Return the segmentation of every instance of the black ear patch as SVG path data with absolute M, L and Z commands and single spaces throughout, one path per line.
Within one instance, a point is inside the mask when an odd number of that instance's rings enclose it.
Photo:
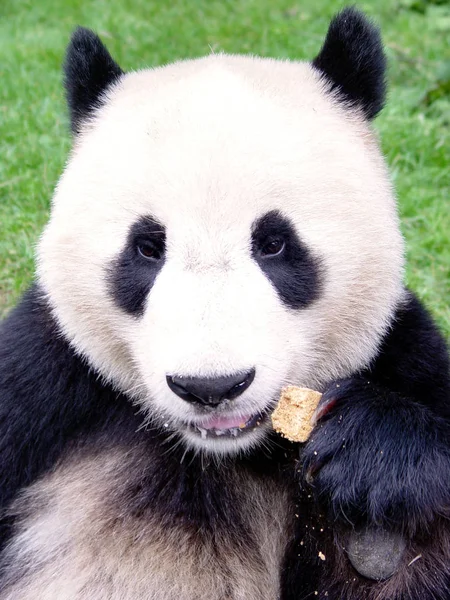
M 353 7 L 348 7 L 337 15 L 332 20 L 322 49 L 312 63 L 315 68 L 321 71 L 331 85 L 331 90 L 338 93 L 348 104 L 361 108 L 368 119 L 373 119 L 383 107 L 385 99 L 386 87 L 385 82 L 386 60 L 379 31 L 365 16 Z
M 101 97 L 103 92 L 123 75 L 123 71 L 112 58 L 98 36 L 90 30 L 80 27 L 74 31 L 68 47 L 64 66 L 65 84 L 71 121 L 72 132 L 75 134 L 79 132 L 81 123 L 97 108 L 101 105 Z

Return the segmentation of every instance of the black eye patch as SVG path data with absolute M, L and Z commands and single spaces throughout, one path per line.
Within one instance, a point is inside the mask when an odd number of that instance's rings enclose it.
M 138 316 L 143 314 L 146 299 L 165 261 L 166 234 L 164 226 L 150 216 L 145 216 L 136 221 L 131 228 L 124 248 L 107 271 L 108 283 L 108 288 L 116 304 L 127 313 Z
M 282 301 L 289 307 L 295 309 L 306 307 L 319 297 L 321 288 L 320 281 L 321 270 L 319 260 L 313 256 L 307 247 L 299 238 L 293 226 L 287 218 L 277 211 L 271 211 L 260 218 L 253 224 L 251 245 L 253 258 L 274 287 Z

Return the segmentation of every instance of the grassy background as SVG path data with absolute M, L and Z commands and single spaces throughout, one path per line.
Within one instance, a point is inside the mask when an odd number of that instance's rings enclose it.
M 61 61 L 71 32 L 77 23 L 90 27 L 99 33 L 122 68 L 131 69 L 207 54 L 211 50 L 300 59 L 314 57 L 322 43 L 330 17 L 346 4 L 336 0 L 174 0 L 167 2 L 152 0 L 0 0 L 0 315 L 11 307 L 32 279 L 34 246 L 47 217 L 52 190 L 63 166 L 70 144 L 61 80 Z M 450 339 L 450 198 L 450 4 L 448 0 L 368 0 L 357 4 L 381 25 L 390 63 L 390 92 L 388 106 L 376 121 L 398 193 L 404 233 L 408 249 L 407 283 L 426 301 Z

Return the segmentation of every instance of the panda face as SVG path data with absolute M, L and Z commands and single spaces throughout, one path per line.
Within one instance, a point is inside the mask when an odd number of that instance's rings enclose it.
M 88 363 L 143 409 L 147 423 L 181 435 L 184 443 L 204 451 L 222 454 L 236 453 L 265 442 L 269 427 L 268 416 L 284 385 L 294 384 L 318 389 L 365 366 L 372 359 L 402 295 L 402 244 L 390 183 L 370 126 L 358 110 L 348 110 L 331 94 L 317 72 L 308 64 L 219 55 L 121 76 L 105 95 L 102 106 L 84 123 L 54 197 L 51 218 L 39 244 L 38 277 L 65 336 Z
M 187 213 L 175 221 L 167 215 L 166 225 L 148 216 L 139 218 L 130 229 L 125 245 L 117 258 L 108 269 L 109 292 L 117 307 L 135 318 L 139 324 L 134 342 L 130 346 L 136 364 L 145 381 L 145 390 L 158 390 L 153 396 L 154 407 L 168 429 L 181 429 L 185 437 L 194 444 L 221 450 L 236 449 L 260 438 L 267 427 L 267 415 L 279 395 L 280 387 L 290 380 L 289 365 L 290 331 L 298 327 L 297 311 L 308 308 L 320 295 L 320 263 L 300 240 L 288 218 L 273 210 L 256 217 L 250 210 L 240 226 L 233 214 L 225 215 L 218 221 L 210 214 L 208 226 Z M 302 358 L 304 378 L 311 369 L 311 364 Z

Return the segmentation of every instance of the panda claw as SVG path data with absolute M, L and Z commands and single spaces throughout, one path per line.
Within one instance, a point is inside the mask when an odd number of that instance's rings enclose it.
M 325 416 L 333 409 L 337 402 L 337 398 L 330 398 L 325 401 L 320 403 L 314 413 L 311 419 L 311 424 L 315 427 L 320 420 Z

